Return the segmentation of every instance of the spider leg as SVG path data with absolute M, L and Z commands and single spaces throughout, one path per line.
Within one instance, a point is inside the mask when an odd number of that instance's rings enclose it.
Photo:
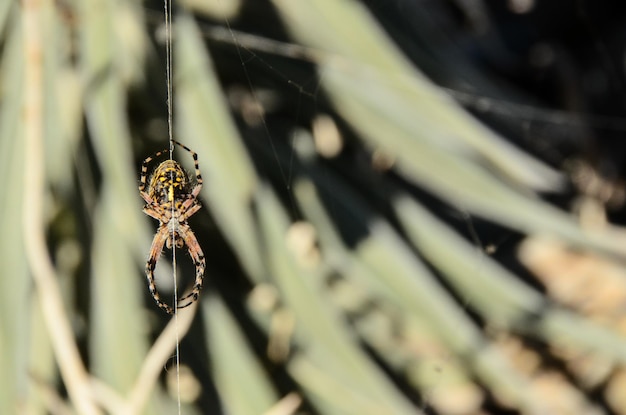
M 169 153 L 169 149 L 165 149 L 154 154 L 150 156 L 143 160 L 141 168 L 140 184 L 139 187 L 140 193 L 146 202 L 150 203 L 152 202 L 146 192 L 145 194 L 147 176 L 148 168 L 148 164 L 154 159 L 164 154 Z
M 184 213 L 179 217 L 179 221 L 182 222 L 186 222 L 190 216 L 191 217 L 194 214 L 199 210 L 201 209 L 202 205 L 198 202 L 194 199 L 189 199 L 189 200 L 185 202 L 185 204 L 183 204 L 183 209 Z M 191 206 L 191 207 L 184 205 L 189 202 L 189 203 L 193 204 L 195 202 L 197 202 L 197 204 Z
M 174 309 L 162 301 L 157 291 L 153 273 L 166 241 L 169 237 L 169 233 L 166 226 L 161 226 L 155 235 L 150 252 L 149 258 L 146 264 L 146 275 L 150 292 L 155 301 L 159 307 L 169 314 L 174 314 Z
M 187 151 L 192 155 L 194 162 L 195 174 L 197 183 L 192 190 L 191 195 L 191 199 L 196 199 L 199 194 L 203 184 L 202 176 L 200 171 L 197 153 L 192 150 L 186 146 L 176 141 L 173 141 L 178 145 Z
M 158 205 L 154 203 L 150 203 L 152 204 L 147 205 L 142 209 L 144 213 L 153 218 L 158 220 L 162 223 L 167 223 L 172 214 L 166 210 L 165 211 Z
M 140 186 L 140 195 L 148 205 L 152 205 L 155 203 L 154 200 L 150 197 L 148 193 L 143 190 L 142 191 Z
M 179 234 L 184 240 L 196 269 L 195 281 L 191 292 L 178 300 L 179 302 L 185 300 L 190 299 L 186 304 L 180 305 L 177 308 L 183 308 L 187 307 L 197 300 L 203 285 L 203 281 L 206 264 L 204 254 L 193 232 L 188 225 L 181 225 L 181 229 L 179 230 Z

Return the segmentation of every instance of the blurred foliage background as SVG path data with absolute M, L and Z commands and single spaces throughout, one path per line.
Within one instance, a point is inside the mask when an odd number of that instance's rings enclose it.
M 141 160 L 167 146 L 167 122 L 163 3 L 151 0 L 8 0 L 0 2 L 0 230 L 0 414 L 176 414 L 179 395 L 183 414 L 626 414 L 626 364 L 625 307 L 626 295 L 623 168 L 624 100 L 624 6 L 609 1 L 564 3 L 523 1 L 175 0 L 173 22 L 174 137 L 197 152 L 205 183 L 200 196 L 204 206 L 190 221 L 208 261 L 201 300 L 172 319 L 157 308 L 149 294 L 143 272 L 156 224 L 142 213 L 137 189 Z M 172 298 L 172 269 L 166 251 L 155 272 L 163 298 Z M 193 272 L 188 255 L 179 255 L 179 275 L 184 286 Z M 190 155 L 177 150 L 174 156 L 191 170 Z M 174 365 L 176 339 L 180 339 L 180 371 Z

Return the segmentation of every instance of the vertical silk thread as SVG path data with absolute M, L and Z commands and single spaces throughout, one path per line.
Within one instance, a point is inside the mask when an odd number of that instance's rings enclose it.
M 173 78 L 172 74 L 173 70 L 172 47 L 172 5 L 171 0 L 164 0 L 165 28 L 166 68 L 167 100 L 167 118 L 170 160 L 172 160 L 175 145 L 173 135 Z M 180 357 L 179 342 L 180 344 L 178 325 L 178 291 L 175 230 L 172 228 L 171 232 L 172 250 L 172 262 L 174 289 L 174 301 L 173 299 L 174 310 L 176 341 L 176 352 L 175 352 L 177 399 L 178 414 L 181 415 L 180 382 Z M 172 204 L 172 218 L 174 215 L 174 204 Z

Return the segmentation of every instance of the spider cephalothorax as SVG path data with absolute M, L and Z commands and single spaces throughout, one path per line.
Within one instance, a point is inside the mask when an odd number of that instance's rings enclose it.
M 188 306 L 196 300 L 202 287 L 204 272 L 206 265 L 204 255 L 193 232 L 187 223 L 188 219 L 202 207 L 197 199 L 203 183 L 197 159 L 197 154 L 182 144 L 174 142 L 190 153 L 194 159 L 196 183 L 192 188 L 189 178 L 179 163 L 171 159 L 161 162 L 152 173 L 146 191 L 146 182 L 148 170 L 148 164 L 154 159 L 164 154 L 169 153 L 169 149 L 163 150 L 143 160 L 139 188 L 140 194 L 146 203 L 143 211 L 160 222 L 159 227 L 153 241 L 149 258 L 146 265 L 146 273 L 150 291 L 158 306 L 170 314 L 174 314 L 174 309 L 162 301 L 156 289 L 153 273 L 164 246 L 170 248 L 174 245 L 179 248 L 186 246 L 196 268 L 195 283 L 190 293 L 177 300 L 178 305 L 185 300 L 189 300 L 176 308 L 183 308 Z

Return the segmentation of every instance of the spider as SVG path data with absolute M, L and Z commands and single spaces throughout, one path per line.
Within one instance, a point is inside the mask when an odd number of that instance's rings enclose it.
M 163 249 L 164 243 L 170 250 L 174 244 L 176 248 L 182 248 L 185 244 L 195 266 L 195 282 L 190 293 L 178 299 L 177 303 L 188 300 L 184 305 L 178 305 L 177 308 L 183 308 L 188 306 L 198 299 L 203 283 L 203 278 L 206 264 L 203 252 L 193 232 L 186 221 L 202 207 L 197 198 L 202 187 L 203 182 L 196 153 L 181 143 L 173 141 L 178 145 L 190 153 L 194 160 L 196 180 L 196 184 L 192 187 L 188 176 L 179 163 L 170 159 L 161 162 L 154 170 L 150 177 L 146 188 L 148 165 L 153 159 L 170 152 L 168 148 L 148 157 L 142 162 L 139 191 L 146 204 L 143 209 L 146 214 L 160 221 L 158 229 L 154 237 L 148 261 L 145 269 L 150 292 L 158 306 L 169 314 L 174 314 L 173 308 L 161 300 L 156 288 L 153 272 Z

